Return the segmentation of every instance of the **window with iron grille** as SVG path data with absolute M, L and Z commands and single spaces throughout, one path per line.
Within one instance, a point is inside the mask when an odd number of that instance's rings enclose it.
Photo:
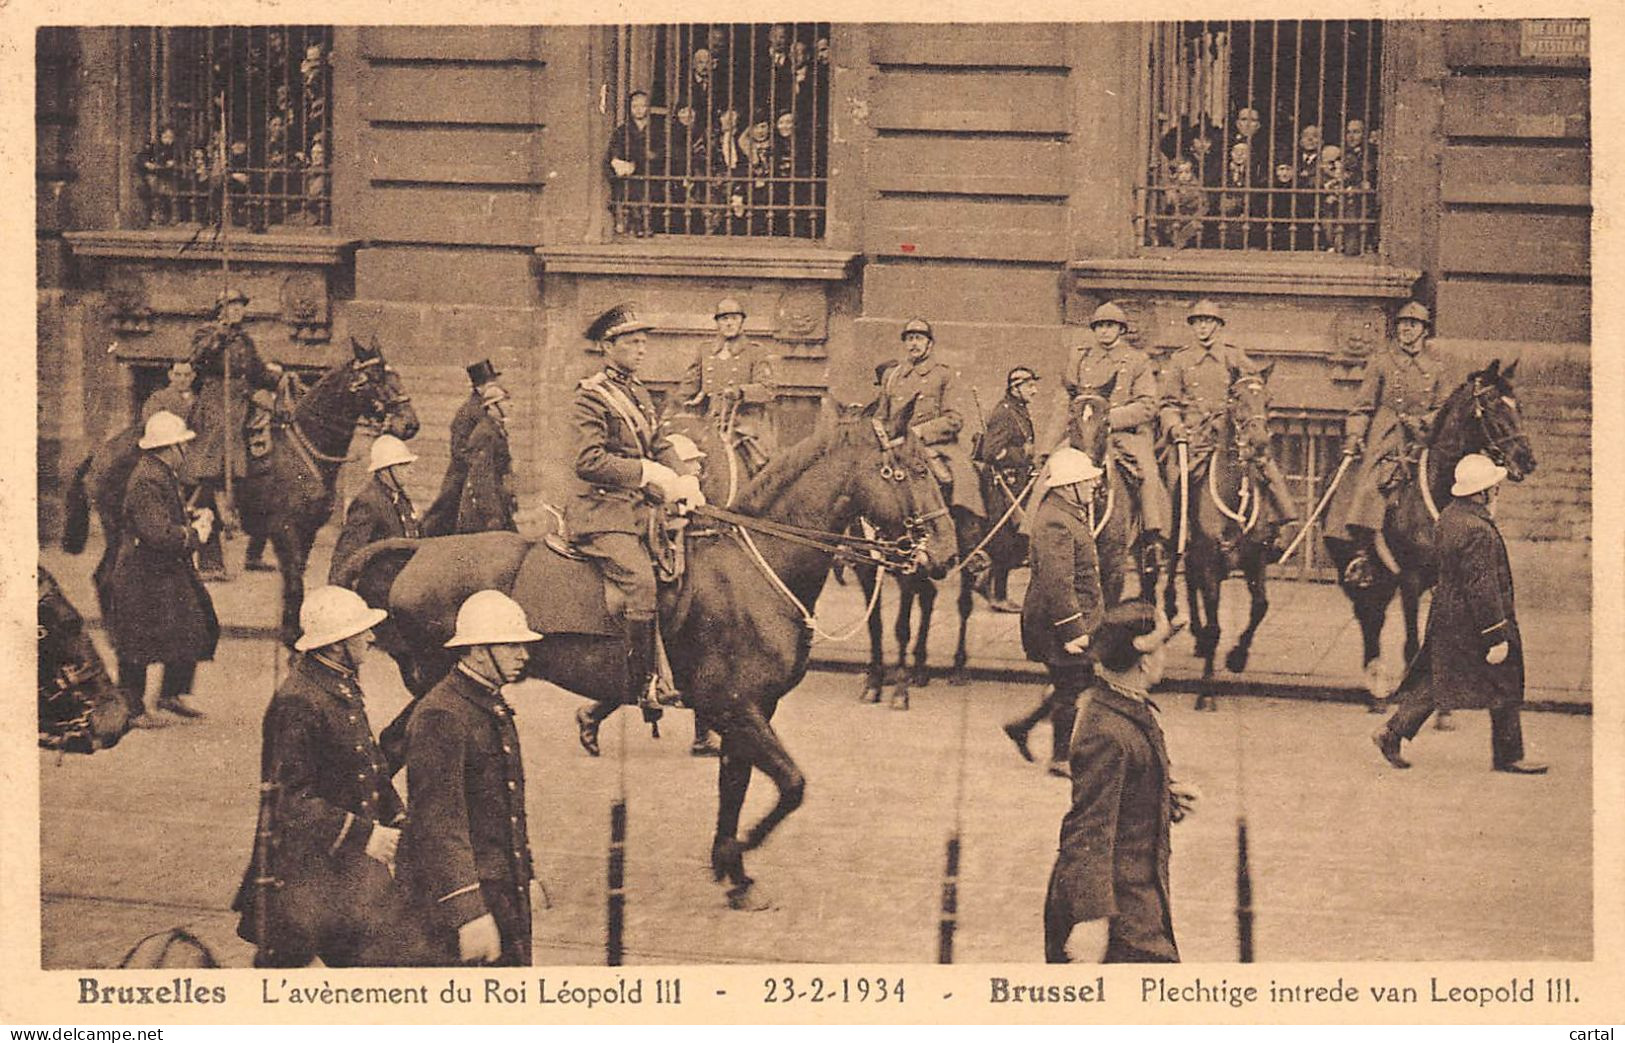
M 1381 132 L 1381 22 L 1374 20 L 1306 21 L 1208 21 L 1159 23 L 1150 40 L 1145 179 L 1137 188 L 1137 219 L 1145 246 L 1191 249 L 1315 252 L 1354 256 L 1376 252 L 1379 232 L 1378 152 Z
M 604 162 L 613 227 L 617 235 L 753 236 L 822 237 L 827 196 L 830 52 L 828 23 L 723 24 L 701 23 L 617 27 L 604 59 L 600 110 L 612 128 Z
M 132 33 L 132 65 L 138 85 L 132 119 L 145 140 L 136 157 L 137 192 L 150 225 L 217 224 L 224 212 L 234 225 L 258 232 L 273 226 L 327 226 L 331 221 L 332 28 L 317 26 L 140 28 Z

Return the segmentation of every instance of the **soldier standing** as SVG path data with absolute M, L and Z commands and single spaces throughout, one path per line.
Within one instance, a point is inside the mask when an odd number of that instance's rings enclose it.
M 765 346 L 742 335 L 747 313 L 737 299 L 727 296 L 717 304 L 714 316 L 719 336 L 707 347 L 702 347 L 688 367 L 675 395 L 685 408 L 693 409 L 711 419 L 744 464 L 746 477 L 756 474 L 774 454 L 773 424 L 770 412 L 776 397 L 772 357 Z
M 953 507 L 960 507 L 979 518 L 986 516 L 979 483 L 966 448 L 959 440 L 964 415 L 958 393 L 956 373 L 947 364 L 930 358 L 934 349 L 934 330 L 928 321 L 916 318 L 908 321 L 900 335 L 905 347 L 905 358 L 884 373 L 877 416 L 895 435 L 904 433 L 894 429 L 907 406 L 914 406 L 908 421 L 914 433 L 928 449 L 935 476 L 943 489 L 944 499 Z
M 467 441 L 485 410 L 482 392 L 487 385 L 494 383 L 501 374 L 487 358 L 466 368 L 472 387 L 472 393 L 459 407 L 450 424 L 449 460 L 440 491 L 425 513 L 423 520 L 424 534 L 428 536 L 446 535 L 455 531 L 458 509 L 467 472 Z
M 543 637 L 529 628 L 523 608 L 499 591 L 482 590 L 465 599 L 457 614 L 455 634 L 444 647 L 458 650 L 458 664 L 417 704 L 409 720 L 406 759 L 410 817 L 400 847 L 400 875 L 426 910 L 443 946 L 464 962 L 528 967 L 531 957 L 531 913 L 529 887 L 534 875 L 527 828 L 525 778 L 519 738 L 502 687 L 519 679 L 529 659 L 527 644 Z
M 1161 373 L 1161 421 L 1165 436 L 1174 443 L 1188 443 L 1192 468 L 1215 449 L 1214 439 L 1216 420 L 1226 412 L 1230 385 L 1238 376 L 1262 376 L 1263 369 L 1238 346 L 1219 334 L 1226 321 L 1216 305 L 1204 298 L 1190 308 L 1187 318 L 1197 341 L 1174 354 Z M 1265 498 L 1270 510 L 1270 538 L 1273 542 L 1281 527 L 1297 520 L 1298 515 L 1286 492 L 1286 482 L 1271 454 L 1262 455 L 1259 466 Z M 1168 486 L 1178 483 L 1178 464 L 1176 454 L 1169 454 Z
M 328 582 L 333 582 L 345 561 L 368 544 L 383 539 L 397 537 L 416 538 L 421 534 L 418 519 L 404 484 L 404 471 L 418 458 L 397 438 L 386 433 L 374 440 L 370 449 L 369 466 L 371 478 L 349 504 L 342 529 L 332 555 Z
M 988 416 L 976 456 L 977 462 L 981 465 L 983 498 L 996 516 L 1002 516 L 1027 486 L 1034 469 L 1035 430 L 1029 407 L 1037 395 L 1041 379 L 1031 367 L 1017 365 L 1007 373 L 1007 391 Z M 1008 599 L 1008 576 L 1013 563 L 1018 562 L 1025 552 L 1018 546 L 1021 538 L 1014 525 L 1008 525 L 989 543 L 988 550 L 992 563 L 985 577 L 985 593 L 994 612 L 1018 613 L 1021 607 Z
M 1326 531 L 1334 538 L 1343 536 L 1358 549 L 1345 567 L 1344 580 L 1355 589 L 1368 588 L 1376 581 L 1379 565 L 1374 542 L 1384 523 L 1389 496 L 1403 485 L 1413 465 L 1413 451 L 1430 433 L 1439 405 L 1443 364 L 1426 339 L 1431 317 L 1426 307 L 1413 299 L 1400 308 L 1396 321 L 1396 338 L 1367 360 L 1354 404 L 1345 420 L 1344 455 L 1364 456 Z
M 512 481 L 511 458 L 507 433 L 505 404 L 510 397 L 500 385 L 491 382 L 481 389 L 484 408 L 468 438 L 466 445 L 467 475 L 463 484 L 455 531 L 465 533 L 500 530 L 517 531 L 515 519 L 517 503 Z

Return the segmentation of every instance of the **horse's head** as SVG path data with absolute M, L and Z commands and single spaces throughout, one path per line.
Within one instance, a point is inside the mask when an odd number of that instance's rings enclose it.
M 1110 435 L 1110 399 L 1119 375 L 1115 374 L 1100 386 L 1081 386 L 1068 402 L 1067 442 L 1073 447 L 1088 454 L 1097 466 L 1104 468 L 1107 464 Z
M 357 415 L 369 418 L 380 425 L 384 432 L 404 440 L 414 437 L 419 428 L 419 421 L 409 395 L 405 392 L 400 374 L 386 363 L 375 337 L 368 346 L 351 337 L 353 358 L 348 364 L 350 376 L 346 391 L 356 398 Z
M 1522 418 L 1512 382 L 1517 366 L 1516 360 L 1503 371 L 1497 358 L 1484 369 L 1470 374 L 1468 381 L 1472 402 L 1472 414 L 1480 429 L 1483 442 L 1482 451 L 1507 469 L 1509 478 L 1519 482 L 1536 468 L 1535 454 L 1522 427 Z
M 1273 369 L 1273 362 L 1256 374 L 1247 374 L 1231 368 L 1228 395 L 1228 410 L 1235 437 L 1235 447 L 1238 455 L 1245 460 L 1257 459 L 1267 453 L 1270 443 L 1270 433 L 1268 425 L 1268 381 Z
M 911 539 L 916 563 L 934 578 L 942 577 L 959 550 L 953 520 L 933 470 L 929 450 L 911 430 L 912 402 L 894 417 L 890 430 L 875 417 L 877 402 L 866 407 L 841 409 L 830 448 L 847 447 L 853 458 L 845 470 L 846 484 L 840 494 L 851 498 L 852 506 L 884 535 Z

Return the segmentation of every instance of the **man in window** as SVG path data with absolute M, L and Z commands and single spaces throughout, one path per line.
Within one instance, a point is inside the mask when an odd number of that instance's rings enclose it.
M 606 170 L 610 181 L 615 233 L 625 235 L 629 229 L 639 238 L 653 234 L 654 224 L 651 204 L 665 200 L 664 184 L 656 180 L 656 175 L 665 173 L 666 151 L 665 123 L 650 112 L 649 92 L 639 89 L 633 91 L 629 99 L 629 119 L 616 127 L 612 135 L 606 159 Z
M 1342 148 L 1346 184 L 1349 190 L 1344 216 L 1348 221 L 1348 233 L 1345 239 L 1344 252 L 1352 256 L 1375 249 L 1376 241 L 1374 229 L 1370 230 L 1362 223 L 1376 218 L 1376 199 L 1365 194 L 1377 188 L 1377 163 L 1374 142 L 1368 140 L 1365 121 L 1353 118 L 1346 123 Z

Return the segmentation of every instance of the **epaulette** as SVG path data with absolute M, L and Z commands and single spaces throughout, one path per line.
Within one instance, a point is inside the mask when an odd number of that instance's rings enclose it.
M 607 378 L 604 372 L 601 370 L 585 378 L 578 383 L 578 388 L 582 390 L 595 390 L 603 385 Z

